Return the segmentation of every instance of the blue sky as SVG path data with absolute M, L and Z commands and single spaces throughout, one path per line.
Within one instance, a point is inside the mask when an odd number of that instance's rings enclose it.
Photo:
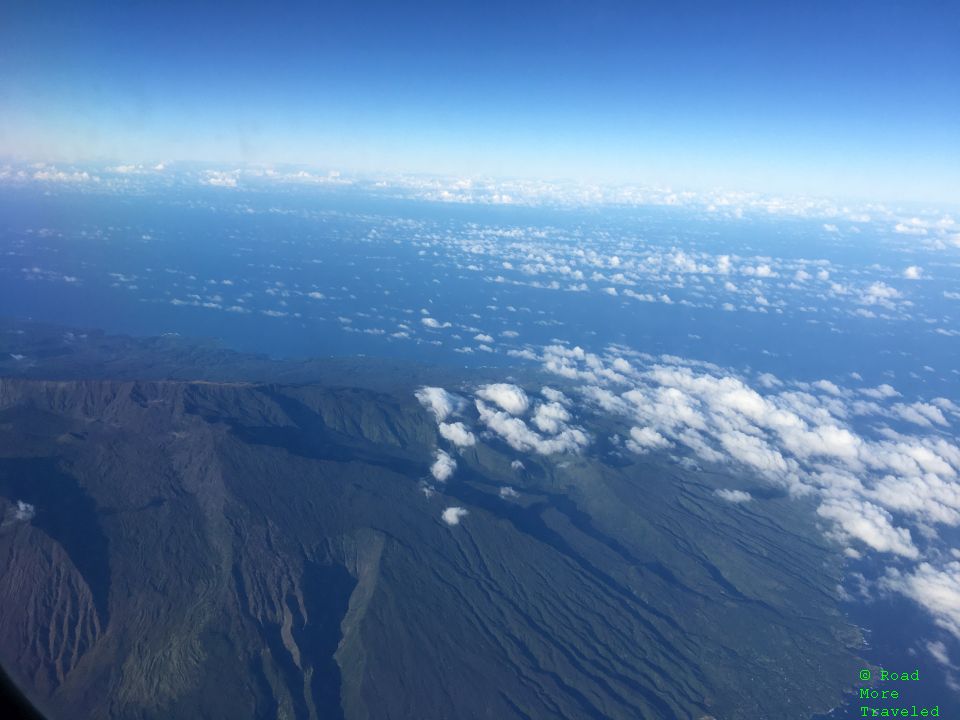
M 362 173 L 413 172 L 666 184 L 695 190 L 719 186 L 745 190 L 960 203 L 960 4 L 945 2 L 682 3 L 599 2 L 448 2 L 367 2 L 285 3 L 279 8 L 238 3 L 5 3 L 0 33 L 0 154 L 18 159 L 147 161 L 298 162 Z

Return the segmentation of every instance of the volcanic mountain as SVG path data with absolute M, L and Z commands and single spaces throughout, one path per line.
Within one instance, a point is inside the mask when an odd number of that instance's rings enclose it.
M 799 503 L 769 491 L 748 505 L 723 502 L 714 490 L 727 480 L 671 462 L 619 455 L 599 441 L 609 429 L 583 418 L 595 445 L 578 454 L 523 455 L 493 436 L 453 451 L 458 471 L 443 483 L 432 480 L 429 469 L 443 440 L 413 390 L 430 376 L 467 396 L 471 380 L 428 368 L 400 370 L 339 362 L 290 365 L 169 341 L 69 336 L 30 328 L 2 341 L 20 358 L 0 363 L 0 664 L 49 718 L 631 718 L 804 718 L 837 704 L 855 671 L 860 635 L 837 611 L 835 555 Z

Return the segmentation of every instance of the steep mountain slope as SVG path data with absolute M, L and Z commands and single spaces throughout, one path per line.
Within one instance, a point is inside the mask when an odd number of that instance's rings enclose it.
M 457 475 L 432 494 L 422 486 L 438 443 L 436 424 L 411 395 L 321 386 L 179 381 L 41 380 L 7 378 L 0 388 L 0 663 L 51 718 L 281 717 L 286 718 L 535 718 L 804 717 L 836 703 L 853 672 L 859 635 L 837 614 L 831 591 L 838 579 L 827 548 L 793 507 L 774 497 L 749 509 L 716 500 L 712 478 L 654 464 L 612 463 L 577 456 L 525 457 L 522 472 L 510 466 L 517 453 L 489 438 L 463 450 Z M 440 517 L 452 505 L 470 513 L 451 526 Z

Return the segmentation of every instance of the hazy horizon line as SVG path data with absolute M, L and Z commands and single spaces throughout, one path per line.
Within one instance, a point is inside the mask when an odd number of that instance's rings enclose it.
M 860 208 L 869 207 L 893 211 L 896 205 L 903 205 L 932 214 L 960 211 L 960 200 L 872 196 L 855 193 L 840 195 L 785 192 L 719 185 L 678 185 L 674 183 L 550 176 L 479 173 L 457 173 L 423 170 L 390 170 L 374 171 L 312 161 L 262 160 L 183 159 L 161 158 L 130 160 L 114 157 L 78 159 L 18 156 L 0 153 L 0 182 L 11 179 L 68 183 L 79 183 L 85 180 L 77 171 L 105 173 L 114 178 L 191 177 L 187 171 L 217 173 L 224 178 L 232 176 L 291 182 L 298 181 L 297 176 L 278 172 L 296 170 L 310 176 L 301 178 L 305 182 L 352 184 L 359 188 L 370 184 L 418 179 L 427 182 L 445 181 L 461 185 L 461 189 L 495 185 L 520 186 L 528 190 L 538 185 L 545 188 L 587 191 L 638 191 L 661 193 L 687 199 L 700 198 L 738 198 L 757 202 L 768 201 L 805 202 L 819 205 L 854 204 Z M 581 197 L 580 205 L 662 205 L 687 203 L 655 202 L 613 202 L 599 198 L 594 204 Z M 38 171 L 51 168 L 63 173 L 59 178 L 36 171 L 31 178 L 25 175 L 11 176 L 10 170 L 22 170 L 28 168 Z M 198 175 L 197 180 L 206 185 L 236 188 L 238 184 L 226 182 L 212 182 Z M 501 204 L 534 204 L 527 198 L 502 199 Z M 91 181 L 100 181 L 100 177 L 89 176 Z

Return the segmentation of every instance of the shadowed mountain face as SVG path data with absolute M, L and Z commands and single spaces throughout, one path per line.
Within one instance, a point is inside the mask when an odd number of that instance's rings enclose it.
M 50 718 L 639 718 L 801 718 L 836 704 L 854 672 L 859 634 L 836 613 L 832 590 L 838 578 L 822 540 L 784 499 L 771 497 L 746 508 L 716 500 L 712 476 L 649 464 L 608 464 L 580 457 L 526 458 L 522 474 L 509 466 L 517 454 L 489 440 L 462 451 L 457 475 L 431 496 L 421 491 L 437 442 L 436 425 L 411 395 L 319 386 L 214 382 L 0 379 L 0 663 Z M 451 505 L 469 511 L 459 524 L 447 525 L 440 516 Z M 498 491 L 509 484 L 519 495 L 504 498 Z

